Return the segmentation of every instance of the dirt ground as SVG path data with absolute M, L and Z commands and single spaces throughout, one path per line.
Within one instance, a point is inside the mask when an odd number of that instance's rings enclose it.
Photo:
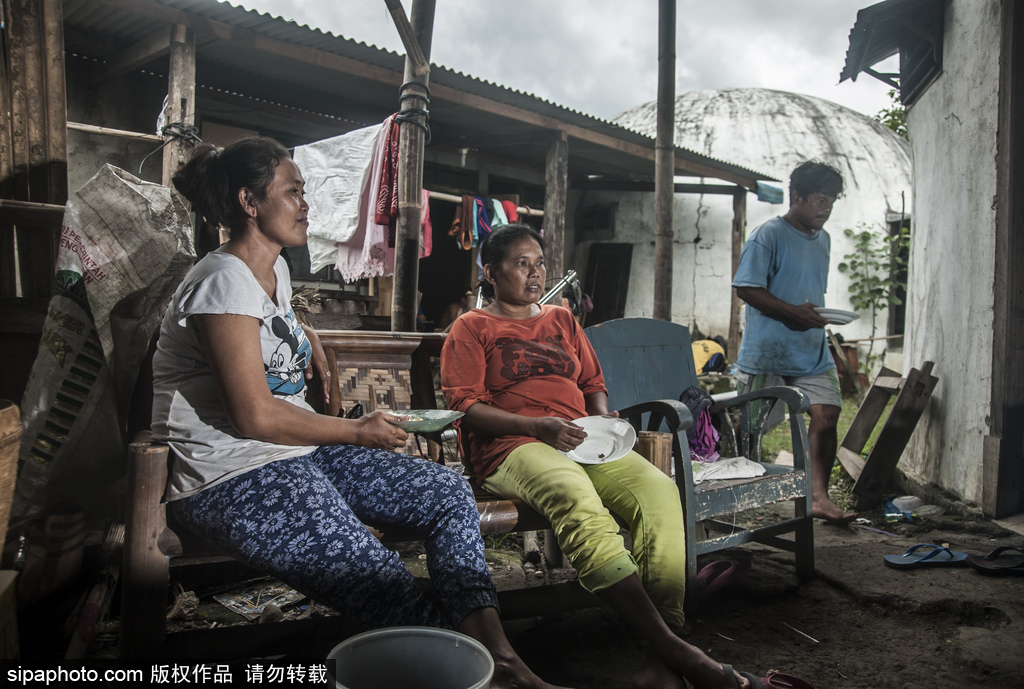
M 804 583 L 796 579 L 792 555 L 756 545 L 728 550 L 713 559 L 749 559 L 752 568 L 744 578 L 707 598 L 688 613 L 686 638 L 716 659 L 764 677 L 773 669 L 801 677 L 817 689 L 951 689 L 1024 687 L 1024 577 L 988 577 L 968 567 L 896 570 L 883 566 L 883 555 L 900 553 L 915 543 L 949 544 L 954 550 L 983 555 L 1002 545 L 1024 546 L 1024 537 L 982 519 L 948 513 L 914 523 L 887 524 L 880 514 L 868 514 L 871 524 L 847 527 L 815 523 L 815 579 Z M 506 631 L 521 656 L 546 680 L 576 689 L 626 689 L 644 654 L 644 644 L 607 608 L 597 607 L 562 613 L 507 621 Z M 498 589 L 519 589 L 574 579 L 573 570 L 523 564 L 519 538 L 509 537 L 489 553 Z M 18 613 L 22 626 L 22 658 L 61 658 L 68 644 L 58 627 L 71 618 L 65 608 L 47 612 L 45 607 Z M 191 628 L 230 624 L 250 624 L 200 591 L 198 608 L 185 611 L 174 624 Z M 118 645 L 116 620 L 90 650 L 91 657 L 113 657 Z M 777 518 L 792 506 L 786 503 L 736 517 L 738 523 Z M 424 563 L 414 549 L 404 553 L 415 574 Z
M 762 677 L 774 670 L 802 677 L 817 689 L 948 689 L 1024 687 L 1024 577 L 987 577 L 968 567 L 896 570 L 883 566 L 883 555 L 898 554 L 917 543 L 947 544 L 955 550 L 982 555 L 1001 545 L 1024 546 L 1024 537 L 983 520 L 947 514 L 909 524 L 888 524 L 877 513 L 869 526 L 838 527 L 816 522 L 815 580 L 802 583 L 795 577 L 792 555 L 757 545 L 729 550 L 714 558 L 750 559 L 752 566 L 745 578 L 705 599 L 688 614 L 688 640 L 719 660 Z M 644 646 L 605 608 L 571 612 L 554 619 L 522 620 L 506 624 L 509 635 L 519 652 L 546 680 L 582 689 L 627 689 L 630 675 L 641 661 Z

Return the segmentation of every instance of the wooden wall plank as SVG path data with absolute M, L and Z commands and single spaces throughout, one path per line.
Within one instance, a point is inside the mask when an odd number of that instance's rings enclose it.
M 46 147 L 44 164 L 47 176 L 47 198 L 42 202 L 64 206 L 68 197 L 67 160 L 67 135 L 66 82 L 64 60 L 64 40 L 62 4 L 61 0 L 42 0 L 43 81 L 45 85 Z M 56 242 L 53 249 L 56 257 Z
M 13 224 L 0 222 L 0 298 L 15 297 L 17 293 L 16 274 L 15 238 Z M 12 199 L 14 188 L 14 169 L 11 130 L 9 126 L 0 126 L 0 199 Z M 9 63 L 8 51 L 11 45 L 6 32 L 0 32 L 0 109 L 6 113 L 11 113 L 11 97 Z M 8 27 L 11 22 L 11 10 L 10 3 L 1 3 L 0 8 L 0 20 Z

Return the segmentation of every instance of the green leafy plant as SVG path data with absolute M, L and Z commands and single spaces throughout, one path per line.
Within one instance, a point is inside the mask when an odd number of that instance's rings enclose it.
M 853 240 L 853 249 L 837 267 L 840 272 L 849 274 L 851 303 L 856 310 L 870 317 L 872 338 L 876 337 L 879 314 L 890 306 L 902 303 L 896 293 L 900 285 L 896 277 L 906 264 L 906 249 L 909 245 L 909 230 L 903 228 L 898 235 L 890 235 L 872 230 L 866 223 L 859 223 L 856 229 L 844 229 L 844 234 Z M 879 356 L 874 354 L 875 339 L 871 339 L 865 361 L 867 369 L 873 369 Z
M 890 107 L 882 109 L 875 116 L 876 120 L 905 139 L 908 139 L 908 133 L 905 109 L 899 98 L 899 92 L 894 89 L 889 91 L 888 95 L 890 99 Z

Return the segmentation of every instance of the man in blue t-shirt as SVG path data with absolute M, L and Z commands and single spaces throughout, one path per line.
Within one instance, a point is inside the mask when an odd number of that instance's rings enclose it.
M 786 215 L 768 220 L 753 231 L 744 246 L 732 285 L 746 305 L 746 325 L 737 361 L 739 391 L 743 393 L 775 385 L 797 386 L 810 399 L 808 436 L 812 473 L 812 510 L 813 516 L 840 523 L 852 521 L 858 514 L 843 512 L 828 496 L 827 487 L 837 448 L 837 423 L 842 403 L 839 382 L 824 328 L 829 322 L 813 309 L 824 305 L 830 258 L 830 237 L 823 227 L 844 187 L 842 176 L 834 167 L 818 162 L 804 162 L 793 171 L 790 181 L 790 207 Z M 782 421 L 784 410 L 779 402 L 769 416 L 768 429 Z

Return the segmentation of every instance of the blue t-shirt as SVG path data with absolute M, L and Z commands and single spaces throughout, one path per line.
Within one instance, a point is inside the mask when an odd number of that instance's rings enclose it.
M 797 229 L 780 217 L 776 217 L 755 228 L 743 248 L 738 269 L 732 283 L 733 287 L 761 287 L 783 301 L 796 305 L 810 302 L 824 307 L 830 256 L 830 237 L 824 229 L 808 234 Z M 746 325 L 736 364 L 742 371 L 757 374 L 773 374 L 783 376 L 812 376 L 835 367 L 827 345 L 827 336 L 823 327 L 803 331 L 795 330 L 781 320 L 769 316 L 748 304 L 746 308 Z

